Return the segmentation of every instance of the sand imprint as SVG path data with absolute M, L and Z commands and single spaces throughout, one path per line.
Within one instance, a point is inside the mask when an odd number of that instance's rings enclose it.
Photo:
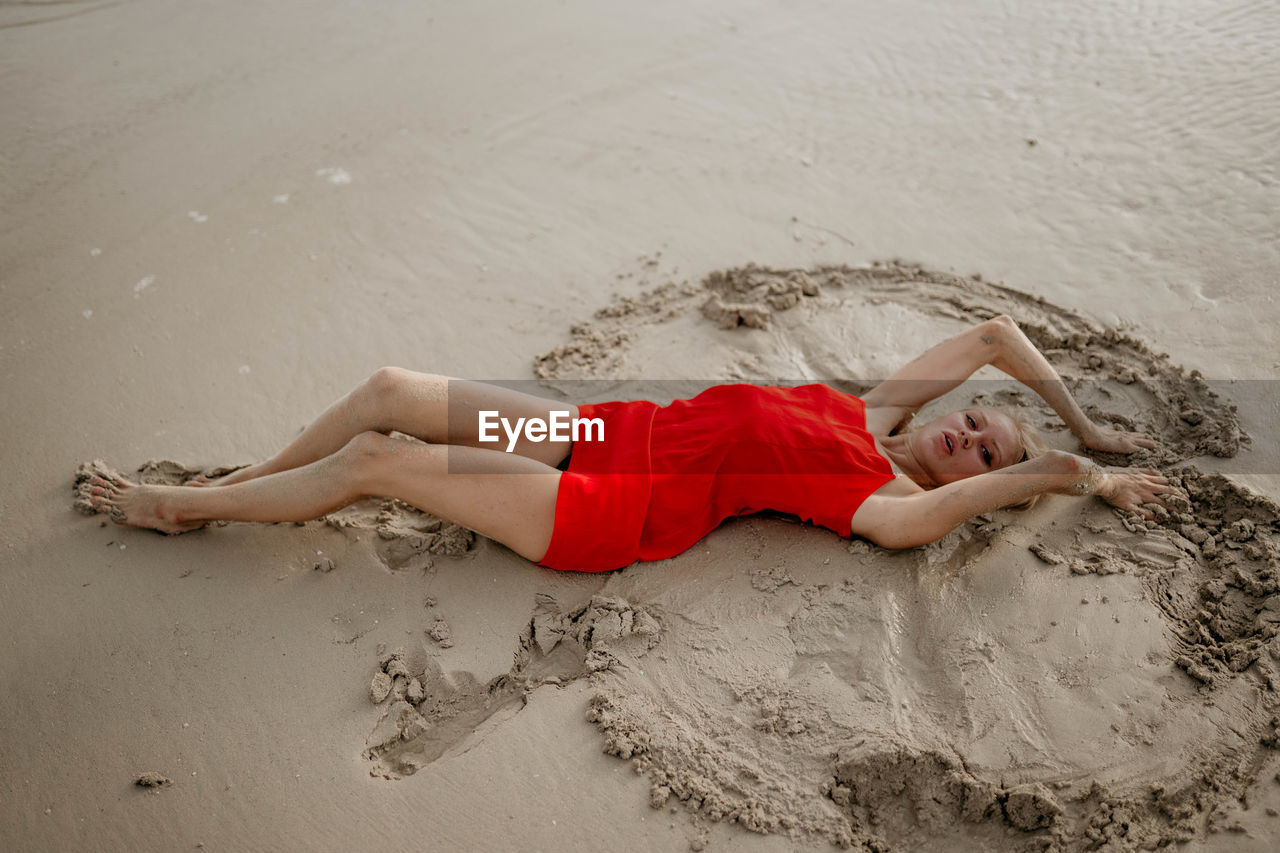
M 480 741 L 492 728 L 522 710 L 529 693 L 545 685 L 559 686 L 615 665 L 619 652 L 639 657 L 657 644 L 662 626 L 652 613 L 621 599 L 597 595 L 584 606 L 566 612 L 550 597 L 540 596 L 526 630 L 520 635 L 511 670 L 482 685 L 468 672 L 444 673 L 431 655 L 382 651 L 370 689 L 371 700 L 377 704 L 393 699 L 368 738 L 364 755 L 373 762 L 372 774 L 394 779 L 409 775 L 440 758 L 461 754 Z
M 535 359 L 536 374 L 569 394 L 579 381 L 658 375 L 726 381 L 778 377 L 828 382 L 857 394 L 896 366 L 877 353 L 915 339 L 913 352 L 976 321 L 1009 313 L 1053 363 L 1093 420 L 1158 436 L 1160 447 L 1128 456 L 1091 454 L 1102 463 L 1160 468 L 1189 492 L 1191 509 L 1137 522 L 1096 502 L 1055 503 L 1028 516 L 1003 511 L 975 519 L 938 543 L 896 555 L 857 541 L 847 546 L 857 570 L 789 563 L 739 567 L 740 590 L 705 604 L 674 568 L 685 556 L 648 568 L 647 590 L 667 615 L 661 648 L 644 665 L 597 672 L 589 717 L 603 733 L 605 750 L 631 761 L 652 779 L 652 806 L 677 802 L 702 817 L 868 849 L 1080 849 L 1161 846 L 1230 827 L 1227 813 L 1277 761 L 1280 507 L 1221 476 L 1197 469 L 1197 457 L 1231 458 L 1249 445 L 1233 405 L 1196 372 L 1183 369 L 1136 338 L 1007 287 L 894 262 L 861 269 L 771 270 L 753 266 L 710 274 L 702 283 L 667 283 L 616 301 L 572 329 L 570 341 Z M 1074 450 L 1052 410 L 1017 383 L 977 382 L 947 398 L 954 406 L 994 404 L 1029 408 L 1057 445 Z M 750 619 L 740 623 L 724 612 L 735 594 L 754 601 Z M 698 579 L 730 589 L 733 576 Z M 622 591 L 634 582 L 623 573 L 609 588 Z

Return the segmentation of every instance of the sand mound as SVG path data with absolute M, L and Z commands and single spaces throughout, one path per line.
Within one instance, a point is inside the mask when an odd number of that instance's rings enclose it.
M 370 687 L 370 698 L 377 704 L 393 699 L 367 739 L 365 757 L 374 763 L 372 774 L 392 778 L 409 775 L 443 756 L 460 754 L 479 741 L 495 725 L 521 710 L 529 693 L 543 686 L 558 686 L 593 673 L 604 672 L 619 662 L 616 655 L 623 650 L 641 656 L 656 645 L 662 628 L 654 614 L 617 597 L 595 596 L 584 606 L 566 612 L 549 596 L 540 596 L 524 633 L 519 637 L 511 670 L 481 685 L 470 672 L 443 672 L 425 646 L 412 656 L 401 650 L 382 653 Z
M 368 498 L 325 516 L 324 522 L 335 529 L 354 534 L 369 530 L 376 531 L 375 550 L 380 560 L 390 569 L 397 570 L 431 568 L 434 556 L 459 556 L 475 548 L 476 534 L 461 526 L 430 515 L 398 500 L 379 498 Z

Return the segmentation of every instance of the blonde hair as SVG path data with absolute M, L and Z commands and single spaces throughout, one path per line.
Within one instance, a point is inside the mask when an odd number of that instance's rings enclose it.
M 1015 434 L 1023 448 L 1024 452 L 1019 462 L 1036 458 L 1048 452 L 1051 448 L 1031 421 L 1029 414 L 1026 410 L 995 406 L 989 408 L 999 412 L 1010 418 L 1014 425 Z M 1018 511 L 1025 511 L 1034 507 L 1044 495 L 1042 493 L 1033 496 L 1024 501 L 1006 508 Z

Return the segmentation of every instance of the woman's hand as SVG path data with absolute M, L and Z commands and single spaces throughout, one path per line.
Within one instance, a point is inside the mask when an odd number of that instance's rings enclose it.
M 1103 470 L 1102 482 L 1098 485 L 1095 493 L 1110 504 L 1124 511 L 1137 514 L 1151 521 L 1156 515 L 1143 504 L 1156 504 L 1170 510 L 1176 509 L 1166 502 L 1165 496 L 1177 495 L 1185 503 L 1186 495 L 1156 470 L 1131 468 L 1108 467 Z
M 1136 432 L 1130 433 L 1103 426 L 1094 425 L 1081 439 L 1084 446 L 1093 450 L 1118 453 L 1132 453 L 1142 449 L 1155 449 L 1158 444 L 1146 433 Z

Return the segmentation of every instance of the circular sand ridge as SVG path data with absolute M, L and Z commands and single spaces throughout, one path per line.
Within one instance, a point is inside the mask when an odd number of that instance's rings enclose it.
M 716 381 L 825 381 L 857 394 L 908 358 L 967 325 L 1007 313 L 1050 360 L 1092 420 L 1156 435 L 1160 448 L 1128 456 L 1089 453 L 1101 462 L 1161 468 L 1188 491 L 1192 506 L 1145 523 L 1124 517 L 1097 501 L 1066 503 L 1056 514 L 1000 512 L 977 518 L 934 545 L 896 554 L 856 541 L 847 547 L 857 564 L 814 568 L 749 542 L 753 523 L 738 519 L 740 562 L 720 576 L 696 578 L 662 566 L 645 570 L 674 578 L 672 587 L 641 603 L 664 618 L 659 650 L 596 672 L 588 717 L 604 736 L 604 748 L 650 776 L 655 809 L 678 803 L 702 817 L 732 821 L 754 831 L 818 836 L 840 845 L 1028 849 L 1162 845 L 1230 827 L 1230 810 L 1273 761 L 1280 742 L 1276 626 L 1280 621 L 1280 507 L 1193 463 L 1198 456 L 1233 457 L 1246 442 L 1234 407 L 1205 380 L 1128 333 L 999 284 L 892 261 L 867 268 L 768 269 L 752 265 L 712 273 L 699 283 L 665 283 L 614 301 L 571 329 L 570 341 L 534 359 L 537 376 L 567 395 L 629 398 L 646 389 L 656 398 L 683 386 L 645 379 Z M 1012 649 L 1028 637 L 989 630 L 989 613 L 967 613 L 964 584 L 1001 570 L 1048 577 L 1080 610 L 1058 618 L 1101 633 L 1100 623 L 1137 623 L 1133 680 L 1111 695 L 1126 666 L 1098 663 L 1126 639 L 1052 640 L 1041 651 Z M 1017 383 L 980 381 L 953 392 L 968 403 L 1027 408 L 1055 444 L 1077 450 L 1049 407 Z M 728 582 L 745 574 L 760 605 L 747 626 L 730 600 L 701 605 L 694 584 Z

